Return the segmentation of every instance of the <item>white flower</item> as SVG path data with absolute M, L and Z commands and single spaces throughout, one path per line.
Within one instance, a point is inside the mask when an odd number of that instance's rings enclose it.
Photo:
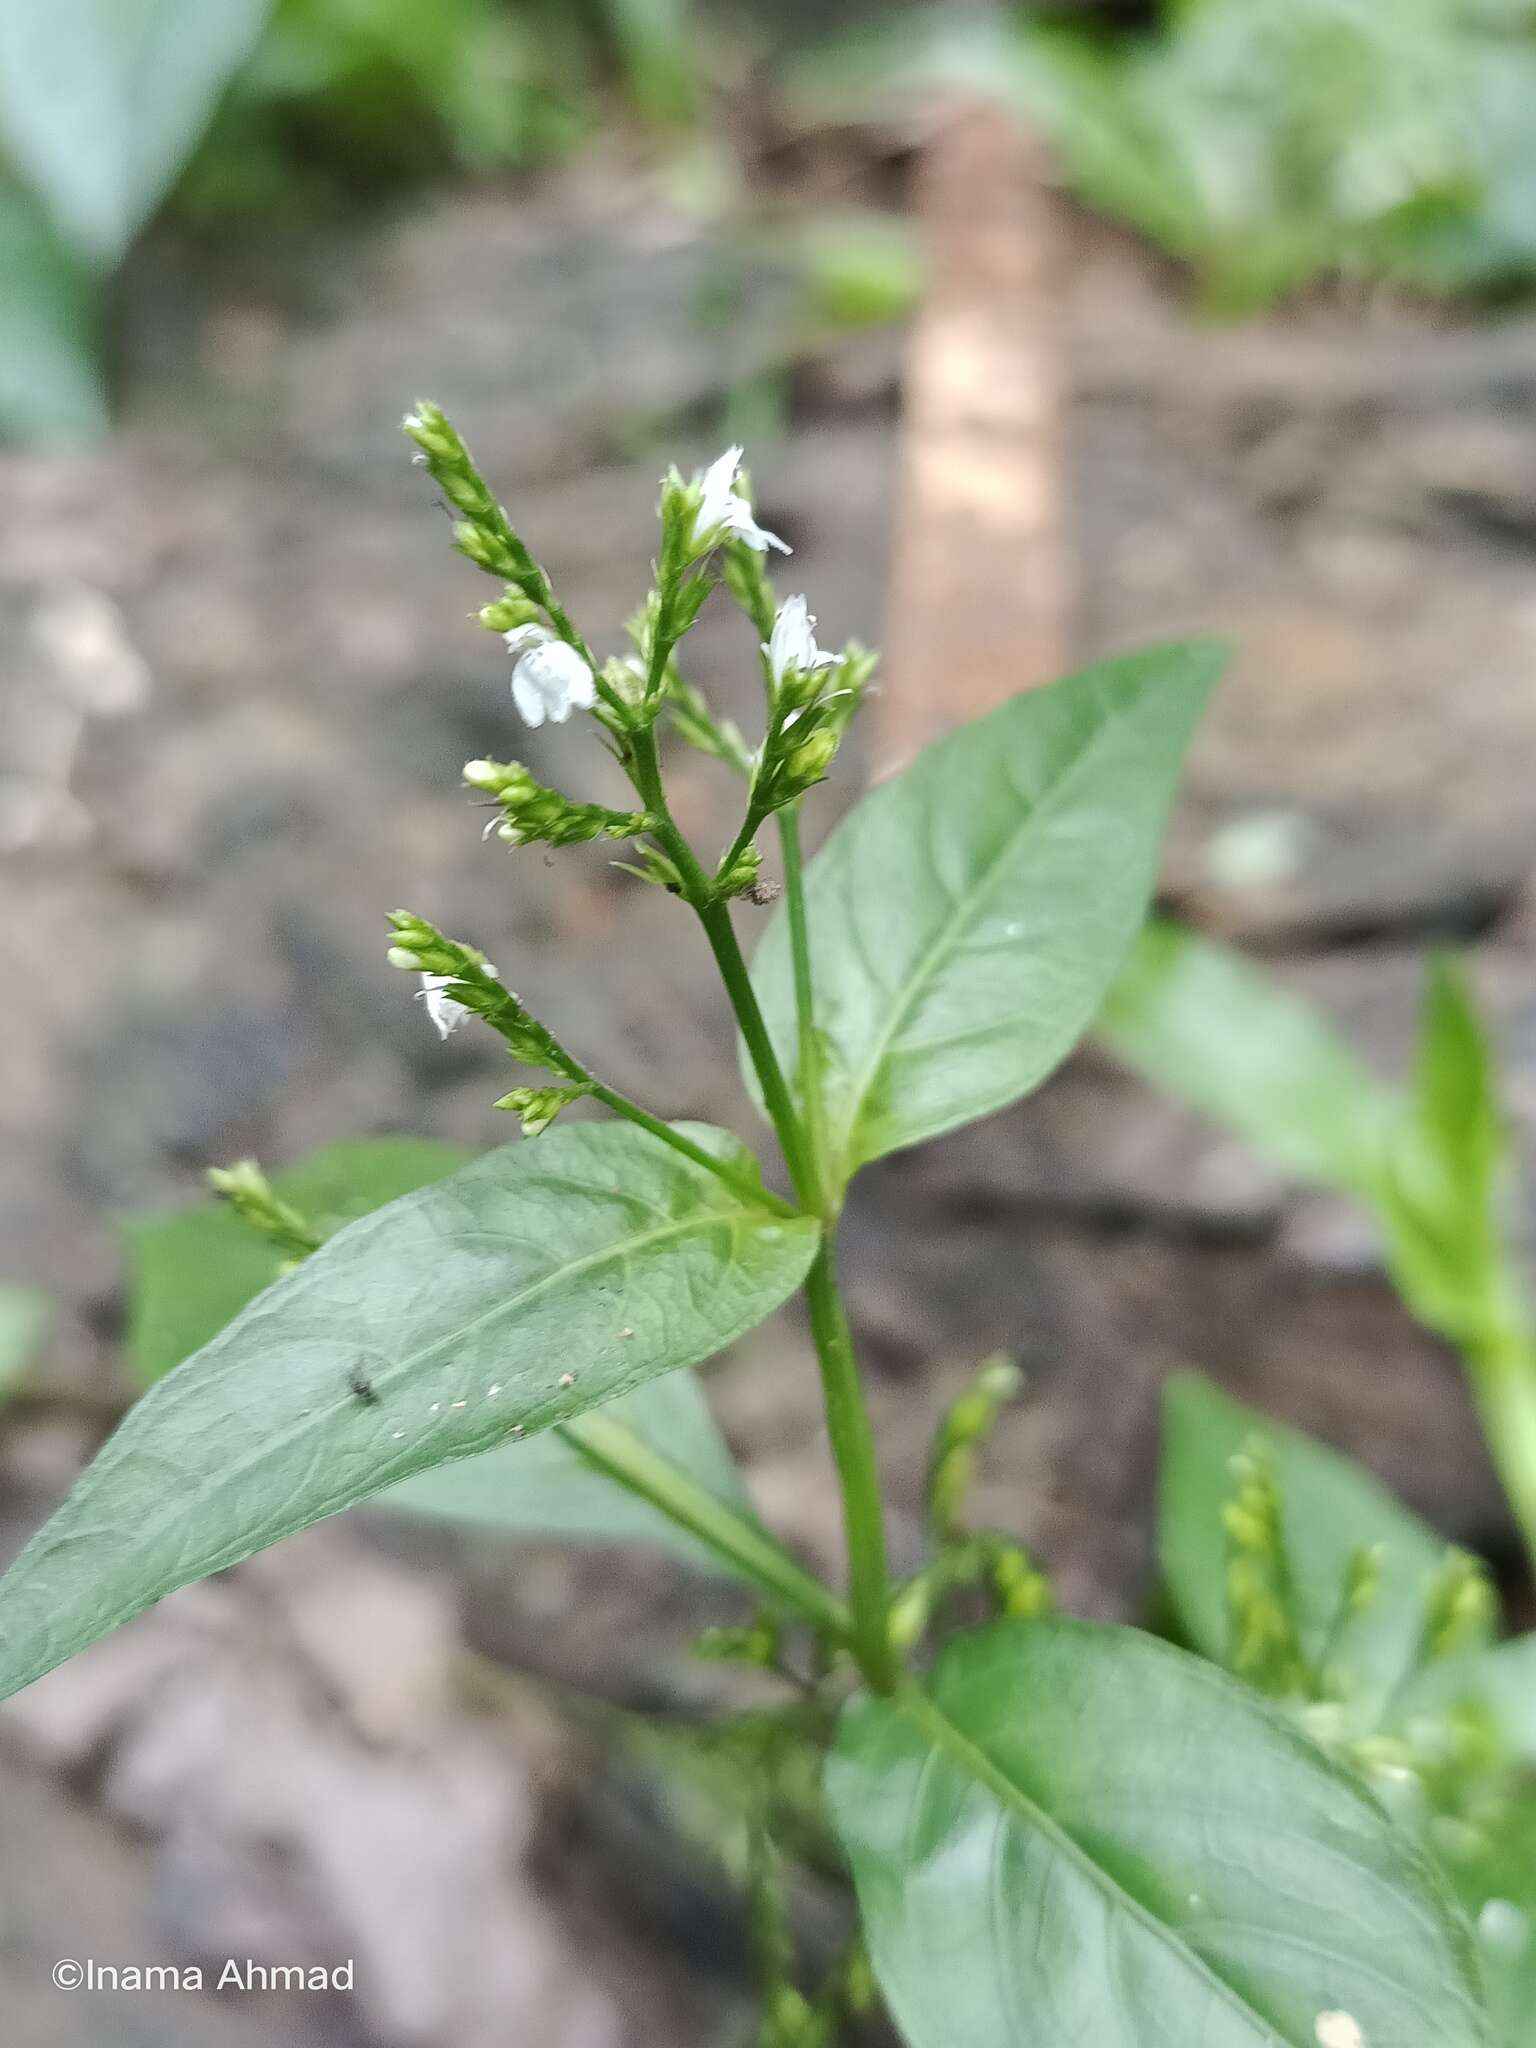
M 836 665 L 838 656 L 819 649 L 814 637 L 815 617 L 807 612 L 807 599 L 801 594 L 785 598 L 776 615 L 769 642 L 764 645 L 775 684 L 782 684 L 790 672 L 810 675 Z
M 515 706 L 526 724 L 536 728 L 546 721 L 565 722 L 573 708 L 590 709 L 596 701 L 596 684 L 590 667 L 578 652 L 543 626 L 532 622 L 509 630 L 504 636 L 506 646 L 515 659 L 511 685 Z
M 469 1012 L 466 1006 L 445 994 L 444 990 L 460 977 L 426 972 L 422 972 L 422 987 L 417 998 L 424 1002 L 429 1017 L 442 1039 L 446 1040 Z M 490 978 L 495 978 L 497 969 L 487 964 L 485 971 Z
M 757 525 L 750 504 L 735 489 L 743 454 L 741 445 L 733 445 L 704 472 L 702 479 L 702 495 L 692 534 L 693 544 L 699 548 L 720 528 L 761 553 L 772 547 L 788 555 L 792 551 L 782 539 Z

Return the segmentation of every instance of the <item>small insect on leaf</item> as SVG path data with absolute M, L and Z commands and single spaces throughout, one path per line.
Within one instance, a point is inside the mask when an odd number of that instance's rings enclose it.
M 379 1400 L 378 1394 L 359 1359 L 349 1370 L 347 1377 L 349 1389 L 356 1399 L 364 1405 L 377 1405 Z

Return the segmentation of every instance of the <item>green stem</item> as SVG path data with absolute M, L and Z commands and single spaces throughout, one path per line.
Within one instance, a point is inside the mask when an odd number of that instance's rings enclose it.
M 690 1161 L 708 1170 L 745 1201 L 789 1218 L 802 1214 L 796 1206 L 763 1185 L 760 1178 L 744 1172 L 710 1152 L 670 1124 L 646 1111 L 641 1105 L 598 1080 L 567 1053 L 563 1069 L 570 1079 L 585 1086 L 593 1099 L 653 1135 Z
M 877 1691 L 890 1692 L 899 1678 L 899 1665 L 889 1638 L 890 1583 L 882 1505 L 872 1429 L 838 1286 L 830 1225 L 806 1280 L 807 1305 L 821 1373 L 828 1434 L 840 1482 L 849 1566 L 849 1589 L 855 1653 L 867 1682 Z
M 1532 1561 L 1536 1564 L 1536 1336 L 1522 1328 L 1463 1345 L 1472 1389 L 1489 1447 Z
M 797 805 L 779 813 L 798 1031 L 799 1091 L 811 1171 L 820 1195 L 826 1235 L 807 1281 L 807 1298 L 822 1380 L 829 1433 L 841 1489 L 855 1632 L 865 1676 L 878 1689 L 887 1691 L 897 1676 L 897 1661 L 891 1646 L 889 1620 L 892 1595 L 873 1433 L 838 1285 L 832 1234 L 840 1195 L 832 1193 L 825 1149 L 825 1110 L 798 821 Z
M 594 1411 L 561 1425 L 560 1432 L 585 1461 L 689 1531 L 710 1550 L 838 1645 L 850 1643 L 852 1626 L 848 1609 L 812 1575 L 804 1570 L 763 1531 L 721 1502 L 609 1413 Z
M 807 1212 L 822 1217 L 825 1234 L 805 1282 L 809 1317 L 821 1374 L 829 1438 L 839 1478 L 848 1558 L 853 1650 L 868 1685 L 889 1693 L 901 1672 L 889 1638 L 890 1583 L 882 1505 L 871 1425 L 837 1283 L 832 1237 L 833 1219 L 824 1206 L 819 1169 L 768 1034 L 729 915 L 670 814 L 662 787 L 654 730 L 632 736 L 633 777 L 645 805 L 658 819 L 658 836 L 673 859 L 709 941 L 760 1084 L 798 1200 Z M 805 985 L 809 996 L 808 950 Z
M 713 902 L 697 910 L 718 966 L 761 1087 L 765 1107 L 777 1133 L 798 1201 L 808 1213 L 820 1214 L 820 1189 L 804 1131 L 755 995 L 726 904 Z
M 817 1181 L 808 1156 L 803 1131 L 754 993 L 727 906 L 715 897 L 714 885 L 672 817 L 663 789 L 654 728 L 631 735 L 631 772 L 646 808 L 656 819 L 656 835 L 678 869 L 687 896 L 705 931 L 763 1092 L 764 1103 L 776 1131 L 799 1203 L 809 1213 L 819 1213 Z
M 799 827 L 799 803 L 780 811 L 778 825 L 783 865 L 797 1018 L 799 1099 L 812 1166 L 825 1206 L 832 1205 L 827 1174 L 825 1110 L 819 1041 L 815 1021 L 814 996 Z

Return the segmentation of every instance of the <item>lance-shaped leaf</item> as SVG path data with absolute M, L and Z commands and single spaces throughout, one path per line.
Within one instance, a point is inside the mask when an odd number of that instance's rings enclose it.
M 137 1374 L 146 1383 L 158 1378 L 216 1336 L 253 1297 L 279 1276 L 285 1262 L 283 1251 L 222 1204 L 207 1200 L 202 1205 L 128 1218 L 122 1226 L 133 1273 L 126 1347 Z M 409 1136 L 374 1136 L 327 1145 L 272 1176 L 273 1191 L 327 1238 L 345 1224 L 467 1164 L 471 1155 L 461 1147 Z
M 721 1572 L 720 1560 L 658 1510 L 592 1468 L 559 1432 L 547 1433 L 419 1474 L 379 1497 L 377 1505 L 514 1535 L 647 1543 L 669 1549 L 698 1568 Z M 132 1219 L 124 1226 L 134 1271 L 127 1349 L 146 1383 L 161 1376 L 211 1339 L 284 1268 L 282 1250 L 223 1205 L 212 1203 Z M 326 1146 L 271 1176 L 274 1191 L 326 1239 L 348 1222 L 469 1163 L 464 1148 L 407 1136 L 375 1136 Z M 649 1383 L 615 1402 L 613 1411 L 649 1444 L 739 1514 L 752 1513 L 695 1375 L 685 1369 Z
M 815 1253 L 816 1224 L 745 1203 L 716 1177 L 630 1125 L 578 1126 L 505 1148 L 348 1226 L 293 1273 L 258 1296 L 218 1337 L 149 1390 L 0 1584 L 0 1695 L 16 1690 L 162 1596 L 415 1473 L 543 1430 L 709 1354 L 757 1323 L 797 1286 Z
M 1043 1081 L 1087 1028 L 1142 919 L 1155 880 L 1161 836 L 1186 746 L 1225 656 L 1214 643 L 1189 643 L 1109 662 L 1048 687 L 1025 693 L 929 747 L 907 771 L 868 794 L 830 838 L 807 874 L 814 988 L 825 1053 L 830 1155 L 841 1173 L 1003 1107 Z M 753 977 L 781 1062 L 792 1073 L 798 1061 L 788 922 L 782 912 L 766 932 Z
M 850 1856 L 876 1973 L 909 2048 L 1099 2048 L 1316 2048 L 1349 2041 L 1377 2048 L 1483 2048 L 1489 2038 L 1472 1939 L 1431 1864 L 1366 1791 L 1256 1696 L 1207 1664 L 1133 1631 L 1068 1621 L 1003 1622 L 954 1641 L 940 1656 L 927 1692 L 856 1701 L 846 1715 L 827 1774 L 833 1817 Z

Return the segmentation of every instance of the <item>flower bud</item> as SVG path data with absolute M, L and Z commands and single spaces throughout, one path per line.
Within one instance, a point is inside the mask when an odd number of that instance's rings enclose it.
M 586 1084 L 562 1085 L 540 1087 L 520 1087 L 510 1090 L 493 1105 L 497 1109 L 516 1114 L 520 1117 L 523 1136 L 531 1139 L 543 1132 L 567 1106 L 590 1091 Z
M 789 773 L 802 790 L 825 778 L 826 771 L 837 751 L 839 738 L 834 732 L 823 730 L 811 735 L 788 753 L 786 764 Z
M 503 597 L 480 608 L 477 614 L 478 622 L 489 631 L 505 633 L 531 623 L 538 623 L 541 618 L 540 608 L 531 600 L 517 592 L 508 591 Z

